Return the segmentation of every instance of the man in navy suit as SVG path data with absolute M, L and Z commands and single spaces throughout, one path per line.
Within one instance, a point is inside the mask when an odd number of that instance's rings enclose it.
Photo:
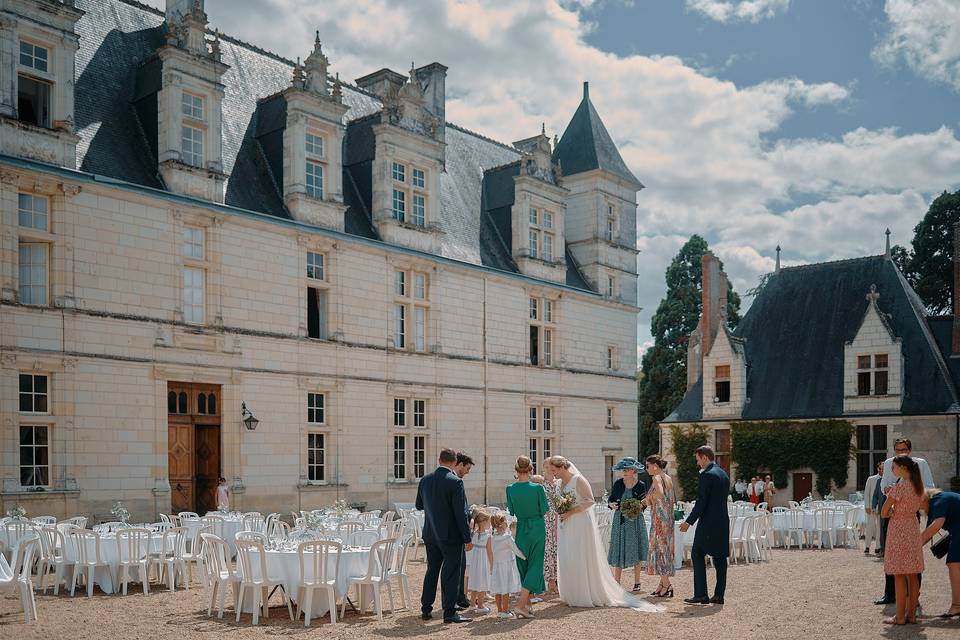
M 698 482 L 697 498 L 691 514 L 680 527 L 681 532 L 686 532 L 692 524 L 698 523 L 691 554 L 694 573 L 694 596 L 683 601 L 689 604 L 724 604 L 729 544 L 729 517 L 727 509 L 727 499 L 730 487 L 729 478 L 725 471 L 714 463 L 715 454 L 711 447 L 705 445 L 698 448 L 695 453 L 697 464 L 701 471 Z M 717 579 L 714 596 L 708 599 L 705 559 L 706 554 L 712 557 Z
M 454 471 L 457 460 L 456 452 L 451 449 L 443 448 L 439 456 L 437 469 L 420 480 L 416 500 L 416 507 L 426 512 L 422 535 L 426 550 L 427 568 L 424 578 L 421 600 L 422 620 L 429 620 L 436 597 L 438 577 L 441 585 L 441 600 L 444 623 L 459 623 L 471 621 L 457 613 L 457 601 L 462 581 L 461 565 L 465 550 L 471 550 L 471 537 L 467 516 L 467 504 L 462 480 Z

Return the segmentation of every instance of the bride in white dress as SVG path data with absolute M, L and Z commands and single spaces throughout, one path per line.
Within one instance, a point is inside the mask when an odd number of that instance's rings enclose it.
M 560 600 L 572 607 L 623 607 L 645 612 L 662 612 L 662 608 L 641 599 L 625 591 L 613 577 L 607 563 L 594 512 L 594 500 L 590 484 L 568 460 L 561 456 L 553 456 L 546 461 L 561 481 L 563 493 L 573 493 L 577 498 L 577 504 L 573 509 L 560 516 L 561 520 L 558 530 L 558 577 Z

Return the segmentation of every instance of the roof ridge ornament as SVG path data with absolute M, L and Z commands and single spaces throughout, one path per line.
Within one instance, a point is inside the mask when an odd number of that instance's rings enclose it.
M 890 238 L 891 232 L 888 227 L 885 232 L 886 239 L 885 246 L 885 250 L 884 257 L 891 260 L 891 251 Z
M 877 292 L 877 288 L 875 284 L 871 284 L 869 293 L 867 294 L 866 299 L 872 303 L 872 304 L 876 305 L 879 298 L 880 298 L 880 294 Z
M 781 269 L 781 246 L 778 244 L 776 247 L 776 251 L 775 274 L 779 274 Z

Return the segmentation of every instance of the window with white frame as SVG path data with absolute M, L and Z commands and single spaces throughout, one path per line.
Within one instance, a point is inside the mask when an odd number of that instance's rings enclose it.
M 396 220 L 418 226 L 426 226 L 429 194 L 428 189 L 427 173 L 425 169 L 410 164 L 397 161 L 392 161 L 391 166 L 392 189 L 391 204 L 392 216 Z
M 18 226 L 33 229 L 44 232 L 49 231 L 49 200 L 47 197 L 24 193 L 18 193 Z
M 553 366 L 554 358 L 554 349 L 556 330 L 555 317 L 555 301 L 550 299 L 531 296 L 529 303 L 529 339 L 528 343 L 529 363 L 535 366 Z
M 45 487 L 50 485 L 50 425 L 19 425 L 19 457 L 20 483 L 21 487 Z
M 196 260 L 203 260 L 205 257 L 205 232 L 203 228 L 190 226 L 184 226 L 183 235 L 183 254 L 185 258 Z
M 878 395 L 887 395 L 889 391 L 889 355 L 885 354 L 861 355 L 857 356 L 857 395 L 861 396 Z
M 615 230 L 616 228 L 616 218 L 612 216 L 608 216 L 606 220 L 606 224 L 604 236 L 604 239 L 609 242 L 613 242 L 616 234 Z
M 616 427 L 616 422 L 615 424 L 616 417 L 616 412 L 615 407 L 611 406 L 606 406 L 606 427 L 611 429 Z
M 312 432 L 307 434 L 307 477 L 310 482 L 326 482 L 326 434 Z
M 19 413 L 44 414 L 49 413 L 49 377 L 44 374 L 23 373 L 19 375 Z
M 49 71 L 50 51 L 48 48 L 27 41 L 21 40 L 19 44 L 19 62 L 22 67 L 45 73 Z
M 196 167 L 203 167 L 203 130 L 197 127 L 184 124 L 181 128 L 181 147 L 182 161 L 186 164 Z
M 553 446 L 555 429 L 553 407 L 538 404 L 528 406 L 527 428 L 528 434 L 528 454 L 535 469 L 539 463 L 556 453 Z
M 48 304 L 49 252 L 49 247 L 48 243 L 28 242 L 20 240 L 18 247 L 18 274 L 19 278 L 18 287 L 19 300 L 22 304 L 43 306 Z
M 311 392 L 307 394 L 307 422 L 311 424 L 325 424 L 325 393 Z
M 426 473 L 426 449 L 427 437 L 424 435 L 413 435 L 413 474 L 416 479 L 422 478 Z
M 305 150 L 307 155 L 318 158 L 324 158 L 324 141 L 323 137 L 315 133 L 308 131 L 305 135 Z
M 181 103 L 181 114 L 186 118 L 202 122 L 204 118 L 204 102 L 202 97 L 183 91 Z
M 424 352 L 427 348 L 427 326 L 429 315 L 429 279 L 427 274 L 414 270 L 394 270 L 394 309 L 393 313 L 394 329 L 394 344 L 395 348 Z
M 546 262 L 553 262 L 555 253 L 555 235 L 552 230 L 554 226 L 554 214 L 550 211 L 530 206 L 528 213 L 528 253 L 529 257 L 540 259 Z
M 407 438 L 406 434 L 395 434 L 393 437 L 393 473 L 392 477 L 396 480 L 407 480 L 407 457 L 408 453 Z
M 183 311 L 184 321 L 189 323 L 200 324 L 204 322 L 204 295 L 205 275 L 204 270 L 192 267 L 184 267 L 183 272 Z
M 606 351 L 606 368 L 609 370 L 614 370 L 617 368 L 616 355 L 616 347 L 612 345 L 608 345 Z
M 52 85 L 47 78 L 50 70 L 51 50 L 40 45 L 28 41 L 20 40 L 19 45 L 19 66 L 23 71 L 17 73 L 17 120 L 41 127 L 51 127 L 51 107 Z
M 305 164 L 305 184 L 306 194 L 311 197 L 319 199 L 323 199 L 324 195 L 324 188 L 323 165 L 313 160 L 307 160 Z
M 427 428 L 427 399 L 412 397 L 394 397 L 393 402 L 393 433 L 392 437 L 393 447 L 393 478 L 399 480 L 417 479 L 422 478 L 426 471 L 427 434 L 417 432 Z
M 606 277 L 606 295 L 609 299 L 615 297 L 616 293 L 616 280 L 614 276 L 608 274 Z
M 307 263 L 306 272 L 307 278 L 315 280 L 325 280 L 325 256 L 323 253 L 307 251 Z

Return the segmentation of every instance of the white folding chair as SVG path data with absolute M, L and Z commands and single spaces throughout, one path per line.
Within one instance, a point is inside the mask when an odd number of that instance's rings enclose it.
M 248 541 L 255 541 L 259 542 L 266 547 L 267 541 L 267 537 L 264 533 L 257 531 L 238 531 L 235 535 L 235 541 L 239 541 L 243 540 Z
M 159 515 L 161 523 L 162 522 L 167 522 L 167 523 L 171 522 L 170 518 L 167 514 L 161 513 Z
M 844 547 L 849 547 L 851 539 L 855 549 L 859 550 L 860 546 L 860 526 L 858 520 L 858 510 L 854 507 L 844 509 L 843 524 L 836 529 L 837 539 L 838 545 L 842 534 Z
M 201 532 L 201 546 L 204 556 L 203 560 L 204 582 L 208 597 L 208 618 L 211 614 L 219 593 L 219 607 L 218 618 L 223 618 L 225 598 L 228 588 L 233 587 L 233 601 L 239 613 L 240 607 L 240 599 L 239 578 L 234 572 L 228 559 L 231 553 L 229 548 L 221 538 L 210 533 Z
M 199 519 L 200 517 L 197 512 L 187 511 L 182 511 L 177 514 L 181 519 L 181 520 L 186 519 Z
M 392 538 L 377 541 L 370 549 L 368 566 L 366 575 L 359 577 L 349 577 L 347 583 L 347 593 L 351 586 L 356 586 L 359 600 L 359 592 L 363 585 L 370 585 L 373 591 L 374 599 L 374 606 L 378 621 L 382 621 L 383 617 L 382 596 L 382 589 L 387 586 L 392 612 L 394 608 L 393 594 L 389 586 L 388 573 L 391 565 L 396 539 Z M 346 603 L 346 596 L 341 606 L 340 618 L 344 615 Z
M 411 605 L 411 601 L 409 586 L 409 576 L 407 572 L 407 564 L 409 557 L 411 551 L 415 549 L 416 543 L 413 536 L 407 536 L 398 543 L 400 545 L 394 550 L 392 567 L 388 572 L 388 578 L 391 584 L 389 588 L 393 589 L 393 583 L 396 582 L 401 599 L 401 604 L 403 609 L 408 609 Z
M 366 528 L 363 522 L 357 521 L 345 521 L 340 524 L 337 529 L 338 535 L 342 538 L 363 530 Z
M 222 517 L 213 515 L 207 515 L 200 518 L 200 519 L 204 527 L 209 527 L 213 529 L 213 534 L 222 539 L 224 539 L 223 530 L 224 532 L 224 520 Z
M 24 519 L 15 519 L 7 521 L 4 525 L 6 540 L 6 548 L 12 551 L 16 546 L 20 539 L 30 533 L 35 532 L 35 526 L 31 521 Z
M 81 529 L 85 528 L 89 519 L 85 516 L 74 516 L 58 523 L 59 524 L 71 524 Z
M 266 533 L 266 521 L 263 515 L 259 513 L 251 513 L 249 514 L 245 514 L 243 520 L 243 530 L 250 532 L 255 532 Z
M 151 531 L 143 528 L 130 528 L 118 531 L 116 535 L 116 541 L 118 549 L 117 584 L 122 591 L 123 595 L 127 595 L 128 583 L 131 579 L 130 569 L 136 569 L 145 595 L 149 595 L 149 567 L 151 544 Z
M 824 542 L 826 538 L 829 548 L 833 548 L 833 532 L 835 525 L 835 513 L 834 509 L 828 508 L 819 508 L 814 511 L 814 528 L 813 533 L 817 535 L 820 548 L 824 548 Z
M 40 526 L 55 525 L 57 521 L 54 516 L 37 516 L 30 519 L 33 524 Z
M 201 536 L 204 532 L 213 536 L 213 527 L 201 527 L 193 529 L 192 535 L 189 528 L 184 527 L 186 531 L 185 536 L 185 540 L 187 545 L 183 554 L 183 559 L 186 565 L 187 571 L 187 578 L 186 583 L 189 584 L 192 580 L 192 570 L 194 565 L 201 569 L 204 561 L 203 544 Z M 208 583 L 204 580 L 204 587 Z
M 297 586 L 297 609 L 295 619 L 304 614 L 304 627 L 309 627 L 313 609 L 313 591 L 318 590 L 326 591 L 331 624 L 336 624 L 337 598 L 336 586 L 339 577 L 342 545 L 333 541 L 308 541 L 300 544 L 298 550 L 300 565 L 300 580 Z M 332 557 L 334 569 L 331 578 L 329 568 Z
M 189 584 L 187 562 L 185 555 L 188 530 L 181 527 L 176 527 L 165 530 L 161 535 L 160 549 L 149 553 L 151 567 L 156 567 L 158 580 L 161 584 L 166 573 L 168 590 L 174 591 L 176 587 L 176 581 L 178 574 L 185 587 L 189 591 Z
M 347 534 L 340 534 L 344 544 L 354 547 L 370 547 L 381 538 L 378 530 L 360 530 Z
M 268 540 L 284 540 L 288 538 L 290 531 L 290 525 L 278 518 L 271 520 L 267 533 Z
M 804 512 L 799 509 L 790 509 L 785 513 L 786 525 L 785 531 L 786 537 L 786 548 L 792 548 L 793 539 L 796 537 L 799 548 L 803 549 L 806 537 L 806 533 L 804 527 Z
M 265 546 L 258 540 L 237 539 L 236 543 L 238 564 L 240 577 L 238 601 L 236 611 L 236 621 L 240 620 L 244 595 L 249 590 L 253 599 L 253 625 L 259 624 L 259 616 L 262 611 L 264 619 L 269 617 L 269 607 L 268 602 L 270 589 L 281 584 L 271 580 L 267 572 Z M 293 612 L 289 597 L 282 588 L 280 592 L 287 607 L 290 619 L 294 619 Z M 256 560 L 252 557 L 257 556 Z
M 19 592 L 20 599 L 24 614 L 24 621 L 28 623 L 39 620 L 33 591 L 32 576 L 31 572 L 35 555 L 40 544 L 39 535 L 34 531 L 30 531 L 18 540 L 17 546 L 13 554 L 12 565 L 8 565 L 5 559 L 0 556 L 0 590 L 15 590 Z

